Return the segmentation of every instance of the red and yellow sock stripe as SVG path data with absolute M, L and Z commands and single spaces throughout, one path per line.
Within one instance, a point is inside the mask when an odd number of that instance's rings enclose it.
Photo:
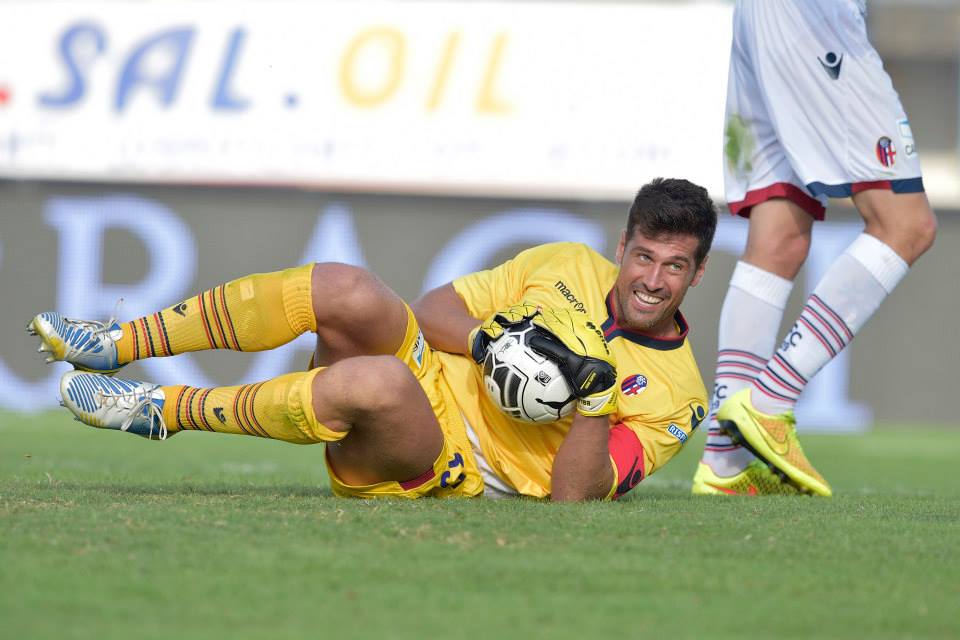
M 195 430 L 252 435 L 260 437 L 270 437 L 255 412 L 255 401 L 258 393 L 265 383 L 260 383 L 229 387 L 207 388 L 181 387 L 177 393 L 175 400 L 171 399 L 175 406 L 175 425 L 178 430 Z
M 234 324 L 226 301 L 225 284 L 197 295 L 196 299 L 204 331 L 211 348 L 216 349 L 229 349 L 241 351 Z
M 252 435 L 257 435 L 263 437 L 269 437 L 267 432 L 260 423 L 256 415 L 254 405 L 254 401 L 258 393 L 265 383 L 258 383 L 250 385 L 244 385 L 236 395 L 234 403 L 234 414 L 240 427 L 246 432 Z
M 150 316 L 146 316 L 130 322 L 124 323 L 123 329 L 125 334 L 132 335 L 133 343 L 133 351 L 132 356 L 133 360 L 150 357 L 175 355 L 171 347 L 165 321 L 161 311 Z

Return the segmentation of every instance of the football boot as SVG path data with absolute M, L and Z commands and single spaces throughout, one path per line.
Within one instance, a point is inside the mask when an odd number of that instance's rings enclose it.
M 717 413 L 717 421 L 722 432 L 729 436 L 733 442 L 744 447 L 773 469 L 783 473 L 799 490 L 822 496 L 832 496 L 832 491 L 828 483 L 809 461 L 803 451 L 796 433 L 796 421 L 792 411 L 776 415 L 764 414 L 757 410 L 751 402 L 751 388 L 747 387 L 737 392 L 722 403 Z
M 169 434 L 162 413 L 165 398 L 162 388 L 156 384 L 113 377 L 102 374 L 73 370 L 64 374 L 60 381 L 61 403 L 74 414 L 77 420 L 94 427 L 128 432 L 153 440 L 165 440 Z
M 75 369 L 108 374 L 112 374 L 124 366 L 119 363 L 116 342 L 122 335 L 122 330 L 119 324 L 112 319 L 106 323 L 66 318 L 55 312 L 44 312 L 34 317 L 27 326 L 27 333 L 40 337 L 39 352 L 48 354 L 45 362 L 65 361 L 73 365 Z
M 799 495 L 800 491 L 780 475 L 772 470 L 764 463 L 758 460 L 754 460 L 741 472 L 729 477 L 718 476 L 710 466 L 701 461 L 695 474 L 693 481 L 692 494 L 697 495 L 744 495 L 749 496 L 772 495 Z

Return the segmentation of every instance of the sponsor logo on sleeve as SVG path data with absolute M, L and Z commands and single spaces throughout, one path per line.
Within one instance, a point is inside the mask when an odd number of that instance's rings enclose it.
M 685 444 L 688 437 L 686 433 L 675 424 L 671 423 L 668 427 L 668 432 L 679 440 L 681 444 Z

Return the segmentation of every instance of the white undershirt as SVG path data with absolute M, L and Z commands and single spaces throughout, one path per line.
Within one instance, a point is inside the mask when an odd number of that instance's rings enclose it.
M 477 465 L 484 483 L 484 489 L 483 496 L 492 499 L 498 499 L 519 496 L 519 492 L 498 476 L 487 461 L 480 446 L 478 437 L 470 424 L 461 413 L 461 414 Z

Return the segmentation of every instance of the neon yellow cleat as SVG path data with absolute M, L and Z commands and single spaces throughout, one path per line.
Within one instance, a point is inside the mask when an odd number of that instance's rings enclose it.
M 790 483 L 785 481 L 775 473 L 763 462 L 756 460 L 750 463 L 743 471 L 733 476 L 727 477 L 717 476 L 709 465 L 700 462 L 693 480 L 692 494 L 697 495 L 744 495 L 749 496 L 772 495 L 799 495 L 800 491 Z
M 792 411 L 774 416 L 759 412 L 752 406 L 749 386 L 729 398 L 718 408 L 717 419 L 721 430 L 727 433 L 733 441 L 745 447 L 763 462 L 783 474 L 802 491 L 824 496 L 832 496 L 832 491 L 828 483 L 806 458 L 796 433 L 796 421 Z

